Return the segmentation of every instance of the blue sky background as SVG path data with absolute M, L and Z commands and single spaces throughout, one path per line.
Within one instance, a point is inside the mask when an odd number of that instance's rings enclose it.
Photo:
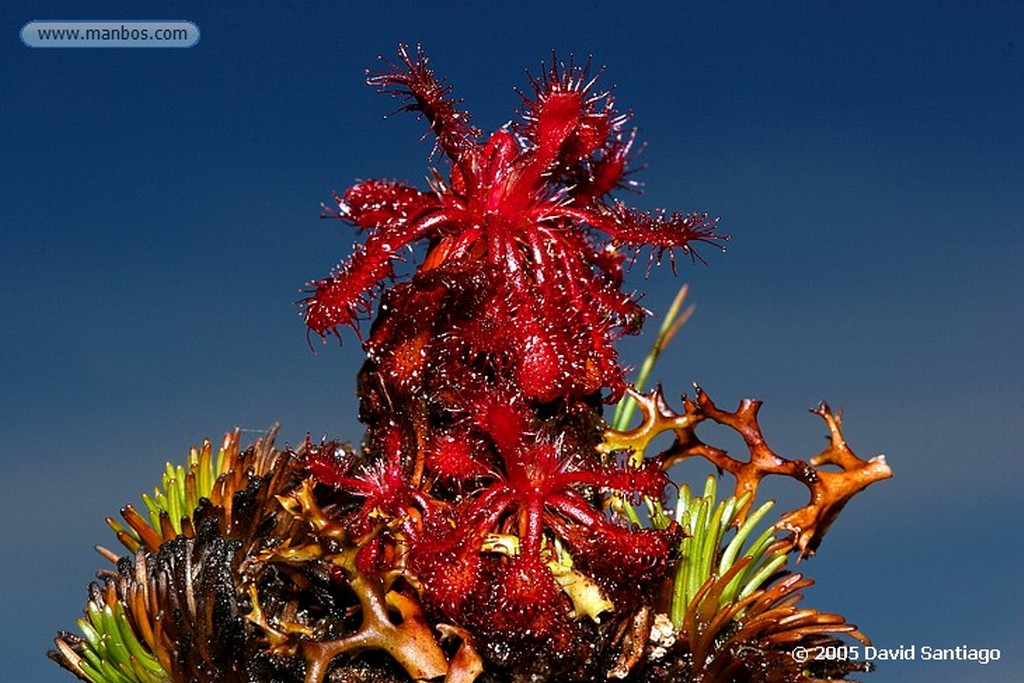
M 323 275 L 350 251 L 354 233 L 340 222 L 318 221 L 320 203 L 358 178 L 386 177 L 421 182 L 428 168 L 423 123 L 410 116 L 381 120 L 396 105 L 363 85 L 363 70 L 401 41 L 422 44 L 483 127 L 491 130 L 512 118 L 526 75 L 552 54 L 593 55 L 622 107 L 632 109 L 646 150 L 642 207 L 709 211 L 734 238 L 726 255 L 706 252 L 710 265 L 632 275 L 650 310 L 663 311 L 679 283 L 687 280 L 697 310 L 657 372 L 672 398 L 698 380 L 723 407 L 749 396 L 764 399 L 763 425 L 770 444 L 789 457 L 809 457 L 823 446 L 824 427 L 807 409 L 823 398 L 845 409 L 847 439 L 862 457 L 884 452 L 897 475 L 855 498 L 803 571 L 819 580 L 806 604 L 846 615 L 884 648 L 904 644 L 1003 648 L 1000 663 L 885 663 L 864 681 L 1024 681 L 1021 507 L 1022 314 L 1024 236 L 1024 2 L 703 3 L 651 2 L 629 11 L 620 3 L 391 3 L 293 2 L 90 2 L 7 2 L 0 11 L 0 212 L 4 237 L 0 258 L 0 410 L 4 433 L 0 485 L 0 679 L 71 681 L 43 655 L 56 629 L 73 627 L 94 570 L 104 565 L 93 544 L 115 545 L 102 520 L 155 484 L 165 460 L 181 461 L 189 445 L 237 426 L 256 431 L 282 420 L 285 443 L 328 434 L 358 440 L 353 383 L 361 352 L 352 335 L 310 353 L 294 303 L 304 282 Z M 202 29 L 201 43 L 188 50 L 31 50 L 17 33 L 31 19 L 147 19 L 190 19 Z M 802 489 L 784 481 L 767 487 L 790 507 L 802 503 Z M 629 342 L 622 354 L 636 364 L 647 341 Z

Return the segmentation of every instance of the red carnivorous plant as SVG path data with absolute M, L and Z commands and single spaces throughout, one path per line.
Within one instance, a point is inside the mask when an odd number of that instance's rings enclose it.
M 435 170 L 429 192 L 387 181 L 363 181 L 338 197 L 334 214 L 367 231 L 365 242 L 331 277 L 317 282 L 305 303 L 306 321 L 314 332 L 325 334 L 357 321 L 402 248 L 417 240 L 426 243 L 426 254 L 413 276 L 387 291 L 365 345 L 368 359 L 361 375 L 362 415 L 368 427 L 366 477 L 386 466 L 395 485 L 420 492 L 418 499 L 390 496 L 398 505 L 380 511 L 382 520 L 406 520 L 387 532 L 419 586 L 424 603 L 441 619 L 468 627 L 488 657 L 505 665 L 529 665 L 549 674 L 588 659 L 595 632 L 573 617 L 572 598 L 559 588 L 554 565 L 568 560 L 611 597 L 609 609 L 628 615 L 669 571 L 680 527 L 640 530 L 612 519 L 602 508 L 607 492 L 660 499 L 668 479 L 654 461 L 639 466 L 602 460 L 596 448 L 602 438 L 601 400 L 621 397 L 625 380 L 612 343 L 620 334 L 638 332 L 645 311 L 622 287 L 622 247 L 652 246 L 659 254 L 721 240 L 704 214 L 649 214 L 630 209 L 609 194 L 626 184 L 633 134 L 607 92 L 598 91 L 586 67 L 554 63 L 523 97 L 522 121 L 483 137 L 435 76 L 424 54 L 402 48 L 395 70 L 370 76 L 369 83 L 404 100 L 404 108 L 424 116 L 449 167 L 447 175 Z M 314 468 L 321 482 L 359 490 L 318 461 Z M 408 502 L 417 507 L 414 521 L 407 512 Z
M 367 428 L 361 449 L 327 441 L 278 452 L 269 438 L 240 453 L 235 435 L 214 467 L 208 445 L 148 500 L 150 520 L 125 507 L 126 528 L 110 521 L 133 558 L 102 551 L 118 565 L 93 591 L 81 637 L 63 633 L 52 656 L 85 680 L 133 680 L 344 681 L 599 681 L 608 679 L 714 681 L 836 679 L 857 668 L 854 662 L 832 662 L 827 669 L 789 656 L 793 648 L 835 643 L 835 633 L 865 638 L 841 617 L 793 606 L 807 581 L 780 571 L 789 551 L 812 554 L 843 505 L 864 486 L 891 475 L 882 459 L 858 459 L 842 439 L 838 417 L 822 404 L 816 411 L 830 427 L 831 446 L 809 462 L 784 458 L 767 447 L 757 423 L 758 402 L 744 401 L 734 413 L 719 409 L 702 390 L 673 412 L 659 390 L 644 395 L 628 385 L 614 346 L 619 336 L 638 333 L 647 313 L 624 287 L 623 264 L 646 247 L 653 262 L 681 253 L 699 261 L 695 247 L 726 241 L 704 213 L 647 212 L 628 207 L 615 195 L 638 186 L 631 178 L 635 132 L 586 64 L 551 62 L 522 95 L 520 119 L 484 136 L 421 51 L 399 46 L 398 61 L 367 81 L 425 119 L 442 161 L 425 190 L 391 180 L 363 180 L 338 196 L 326 214 L 349 222 L 366 236 L 353 254 L 327 277 L 312 283 L 303 307 L 308 329 L 324 338 L 355 327 L 367 356 L 359 377 L 360 418 Z M 760 479 L 773 473 L 793 477 L 807 485 L 812 497 L 744 551 L 742 543 L 768 507 L 750 512 Z M 670 466 L 697 455 L 736 477 L 735 496 L 717 505 L 712 484 L 702 498 L 681 487 L 674 514 L 666 511 Z M 707 419 L 738 431 L 751 453 L 745 462 L 700 441 L 694 429 Z M 643 413 L 639 426 L 604 421 L 604 405 L 632 400 Z M 676 437 L 667 451 L 647 454 L 653 436 L 667 431 Z M 411 253 L 422 254 L 411 274 L 398 278 L 394 265 Z

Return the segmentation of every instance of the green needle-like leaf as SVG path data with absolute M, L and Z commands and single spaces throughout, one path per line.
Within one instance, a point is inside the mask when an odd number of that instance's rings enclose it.
M 746 542 L 774 504 L 770 501 L 760 506 L 741 523 L 730 540 L 725 540 L 729 530 L 736 526 L 739 515 L 749 499 L 749 493 L 738 499 L 732 496 L 723 501 L 717 501 L 717 479 L 711 475 L 706 480 L 702 497 L 693 497 L 688 486 L 681 485 L 674 517 L 688 533 L 680 545 L 680 560 L 673 583 L 673 596 L 668 615 L 678 629 L 691 603 L 705 593 L 708 582 L 729 575 L 728 583 L 719 588 L 720 592 L 712 596 L 720 610 L 758 589 L 785 564 L 787 548 L 777 546 L 773 526 L 767 529 L 744 550 Z

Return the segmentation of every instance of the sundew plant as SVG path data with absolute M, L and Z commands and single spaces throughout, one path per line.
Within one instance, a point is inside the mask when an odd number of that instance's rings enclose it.
M 883 458 L 860 459 L 843 440 L 840 417 L 823 404 L 813 410 L 828 431 L 827 447 L 809 460 L 785 457 L 767 445 L 758 423 L 759 400 L 742 400 L 735 410 L 722 409 L 701 389 L 674 402 L 659 389 L 641 391 L 651 365 L 683 318 L 678 306 L 669 311 L 641 377 L 631 380 L 615 349 L 619 337 L 638 334 L 648 313 L 624 287 L 624 269 L 639 257 L 649 263 L 696 261 L 728 240 L 703 212 L 637 211 L 622 199 L 639 188 L 633 176 L 637 146 L 630 120 L 586 64 L 553 61 L 529 82 L 516 120 L 489 134 L 480 131 L 420 50 L 399 46 L 397 61 L 369 74 L 369 84 L 427 122 L 434 144 L 428 187 L 368 179 L 337 195 L 325 214 L 349 223 L 363 235 L 361 245 L 326 277 L 311 283 L 302 306 L 309 334 L 360 341 L 367 357 L 358 377 L 359 417 L 367 429 L 360 446 L 327 440 L 278 449 L 274 430 L 244 449 L 237 431 L 226 436 L 216 454 L 210 442 L 193 449 L 183 466 L 168 466 L 155 493 L 108 522 L 126 551 L 100 550 L 112 564 L 92 587 L 77 633 L 59 632 L 51 657 L 80 679 L 95 683 L 397 681 L 837 681 L 865 668 L 857 662 L 794 655 L 867 637 L 840 616 L 796 605 L 810 580 L 785 568 L 790 557 L 811 555 L 852 495 L 891 474 Z M 770 474 L 791 477 L 808 488 L 808 504 L 770 520 L 772 502 L 757 500 L 759 483 Z M 671 481 L 672 465 L 694 457 L 711 462 L 720 475 L 701 482 Z M 736 431 L 747 450 L 730 454 L 697 436 L 708 421 Z M 395 264 L 411 257 L 410 274 L 398 276 Z M 672 437 L 663 451 L 651 445 L 664 432 Z M 619 403 L 615 419 L 605 420 L 606 407 Z

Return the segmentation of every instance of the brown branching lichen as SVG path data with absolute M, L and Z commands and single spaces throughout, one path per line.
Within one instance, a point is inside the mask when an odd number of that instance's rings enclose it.
M 856 456 L 846 443 L 841 432 L 841 416 L 833 413 L 825 402 L 810 411 L 825 420 L 829 430 L 829 445 L 809 461 L 785 458 L 771 449 L 766 442 L 756 417 L 762 402 L 745 398 L 733 412 L 721 410 L 699 386 L 695 390 L 696 401 L 684 395 L 682 414 L 676 413 L 667 405 L 660 387 L 646 394 L 630 393 L 640 408 L 642 419 L 639 425 L 627 431 L 607 430 L 602 448 L 605 452 L 623 450 L 641 454 L 659 433 L 674 431 L 675 441 L 661 456 L 661 467 L 666 470 L 676 463 L 692 457 L 702 457 L 735 477 L 735 494 L 737 498 L 748 495 L 740 516 L 741 521 L 755 499 L 761 479 L 770 475 L 786 476 L 800 482 L 809 489 L 810 499 L 806 505 L 783 515 L 777 527 L 792 533 L 802 557 L 812 555 L 833 522 L 850 498 L 873 483 L 891 477 L 892 473 L 881 454 L 866 461 Z M 696 427 L 706 419 L 730 428 L 741 436 L 749 452 L 749 460 L 739 460 L 723 450 L 705 443 L 696 434 Z M 822 468 L 829 465 L 839 466 L 840 472 Z

